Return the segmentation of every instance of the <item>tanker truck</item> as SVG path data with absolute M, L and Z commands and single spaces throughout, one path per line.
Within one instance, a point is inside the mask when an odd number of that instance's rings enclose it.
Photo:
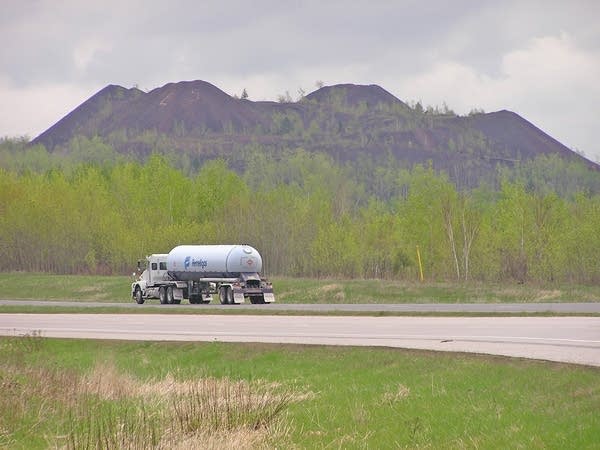
M 253 305 L 275 302 L 272 284 L 260 276 L 262 268 L 262 258 L 257 250 L 247 245 L 181 245 L 174 248 L 167 254 L 153 254 L 147 257 L 145 263 L 138 260 L 138 274 L 131 286 L 131 294 L 134 301 L 141 305 L 148 299 L 159 299 L 161 304 L 179 304 L 186 298 L 190 304 L 210 303 L 216 293 L 221 304 L 240 304 L 249 299 Z

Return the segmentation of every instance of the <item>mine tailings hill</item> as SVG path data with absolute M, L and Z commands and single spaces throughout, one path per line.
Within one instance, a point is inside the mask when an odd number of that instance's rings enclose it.
M 60 148 L 67 152 L 70 140 L 77 136 L 99 137 L 122 153 L 148 154 L 154 151 L 180 151 L 200 160 L 220 157 L 231 159 L 238 152 L 250 145 L 275 155 L 283 149 L 300 147 L 310 152 L 325 152 L 339 162 L 370 160 L 380 163 L 392 157 L 409 167 L 417 163 L 428 164 L 476 184 L 499 164 L 512 165 L 543 155 L 555 155 L 570 161 L 581 161 L 594 170 L 599 170 L 598 165 L 582 157 L 513 112 L 503 111 L 458 116 L 448 109 L 423 108 L 419 103 L 411 107 L 379 86 L 346 84 L 322 87 L 297 101 L 254 101 L 233 97 L 206 81 L 185 81 L 166 85 L 148 92 L 111 85 L 105 87 L 33 140 L 31 144 L 43 144 L 50 152 Z

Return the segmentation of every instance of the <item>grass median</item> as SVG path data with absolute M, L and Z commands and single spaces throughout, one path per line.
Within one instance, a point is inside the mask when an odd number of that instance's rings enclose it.
M 528 303 L 551 302 L 600 302 L 600 286 L 592 286 L 557 284 L 544 285 L 479 283 L 422 283 L 388 280 L 345 280 L 290 278 L 277 277 L 272 279 L 277 301 L 283 303 L 351 303 Z M 17 299 L 91 301 L 99 303 L 131 303 L 130 292 L 131 277 L 121 276 L 86 276 L 19 273 L 0 273 L 0 299 Z
M 260 344 L 117 342 L 49 339 L 33 336 L 0 338 L 0 380 L 3 394 L 0 401 L 0 447 L 5 448 L 147 448 L 575 448 L 594 448 L 600 440 L 600 371 L 594 368 L 494 357 L 403 350 Z

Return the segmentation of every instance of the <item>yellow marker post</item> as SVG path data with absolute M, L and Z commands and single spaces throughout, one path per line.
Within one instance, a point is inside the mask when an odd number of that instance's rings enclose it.
M 419 267 L 420 281 L 423 282 L 424 280 L 423 271 L 420 253 L 419 247 L 417 244 L 416 248 Z

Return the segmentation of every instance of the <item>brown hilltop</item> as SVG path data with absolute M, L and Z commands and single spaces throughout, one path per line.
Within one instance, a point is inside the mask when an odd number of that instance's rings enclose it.
M 144 94 L 143 91 L 136 88 L 127 89 L 116 85 L 108 85 L 87 100 L 60 120 L 54 125 L 34 139 L 31 143 L 35 144 L 39 143 L 45 145 L 47 149 L 53 150 L 55 146 L 63 145 L 76 135 L 81 134 L 87 135 L 88 130 L 92 129 L 94 124 L 98 124 L 112 120 L 113 111 L 123 108 L 127 108 L 132 102 L 136 98 Z
M 586 160 L 515 113 L 504 111 L 460 117 L 450 111 L 424 110 L 410 107 L 380 86 L 345 84 L 322 87 L 297 102 L 283 103 L 245 100 L 233 97 L 208 82 L 198 80 L 170 83 L 149 92 L 109 85 L 97 93 L 31 142 L 45 145 L 50 151 L 59 146 L 68 151 L 68 141 L 76 136 L 100 136 L 121 152 L 182 151 L 195 158 L 230 157 L 249 143 L 261 145 L 272 153 L 289 147 L 329 153 L 336 161 L 361 160 L 367 159 L 380 162 L 392 155 L 406 165 L 431 162 L 435 168 L 442 169 L 468 180 L 467 184 L 474 185 L 494 171 L 498 163 L 509 164 L 532 159 L 539 155 L 555 155 L 570 160 L 582 160 L 591 168 L 598 169 L 598 165 Z
M 469 125 L 482 133 L 495 143 L 496 147 L 511 146 L 518 142 L 518 149 L 522 158 L 528 159 L 533 158 L 542 150 L 546 153 L 551 153 L 556 154 L 562 157 L 569 158 L 573 156 L 573 152 L 565 146 L 515 113 L 507 110 L 501 110 L 501 111 L 484 114 L 479 114 L 474 116 L 468 121 Z
M 155 89 L 140 97 L 128 108 L 120 110 L 113 118 L 114 125 L 125 124 L 129 127 L 141 130 L 148 129 L 155 129 L 162 133 L 170 133 L 175 125 L 190 130 L 199 127 L 203 127 L 215 131 L 223 131 L 224 125 L 231 123 L 236 130 L 248 126 L 254 126 L 259 119 L 251 103 L 243 102 L 233 98 L 213 85 L 203 81 L 189 81 L 191 82 L 170 83 L 160 88 Z
M 354 107 L 363 104 L 368 108 L 375 107 L 379 104 L 394 105 L 399 105 L 408 108 L 406 104 L 381 87 L 377 85 L 338 84 L 333 86 L 325 86 L 307 95 L 304 99 L 319 103 L 326 102 L 339 97 L 346 106 Z

